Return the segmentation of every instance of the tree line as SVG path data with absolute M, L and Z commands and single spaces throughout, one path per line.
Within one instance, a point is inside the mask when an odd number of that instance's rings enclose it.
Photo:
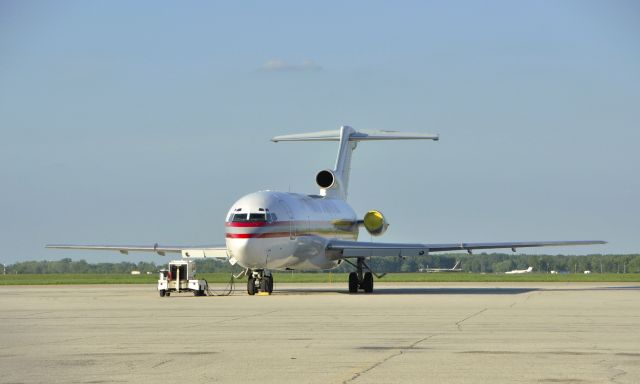
M 387 272 L 415 272 L 427 268 L 451 268 L 459 261 L 459 266 L 464 272 L 485 273 L 501 273 L 515 269 L 525 269 L 531 266 L 535 272 L 544 273 L 555 271 L 562 273 L 582 273 L 587 270 L 593 273 L 640 273 L 640 254 L 603 255 L 599 254 L 576 256 L 554 255 L 537 255 L 494 253 L 467 254 L 445 253 L 403 258 L 391 256 L 373 258 L 367 262 L 373 270 L 380 273 Z M 55 261 L 26 261 L 4 266 L 7 274 L 127 274 L 135 271 L 155 273 L 166 266 L 150 262 L 89 263 L 84 260 L 73 261 L 70 257 Z M 240 271 L 239 266 L 232 266 L 228 263 L 209 259 L 196 260 L 197 271 L 201 273 Z M 344 262 L 338 267 L 337 272 L 351 272 L 353 267 Z
M 385 257 L 371 259 L 369 264 L 373 270 L 384 272 L 413 272 L 426 268 L 452 268 L 459 261 L 459 266 L 464 272 L 483 273 L 501 273 L 516 269 L 525 269 L 532 266 L 534 272 L 547 273 L 554 271 L 561 273 L 582 273 L 587 270 L 596 273 L 640 273 L 640 254 L 606 255 L 597 254 L 576 256 L 556 255 L 537 255 L 493 253 L 470 254 L 433 254 L 416 257 L 408 257 L 404 259 L 397 257 Z

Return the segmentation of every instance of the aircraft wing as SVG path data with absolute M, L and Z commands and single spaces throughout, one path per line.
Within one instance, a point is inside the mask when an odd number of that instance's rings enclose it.
M 156 244 L 151 246 L 129 245 L 82 245 L 60 244 L 49 244 L 44 247 L 48 248 L 59 249 L 92 250 L 118 251 L 123 254 L 127 254 L 130 252 L 155 252 L 162 256 L 168 253 L 180 253 L 185 258 L 205 258 L 228 259 L 226 245 L 204 246 L 183 246 L 175 245 L 165 246 Z
M 417 256 L 435 252 L 464 250 L 470 252 L 475 249 L 510 249 L 514 250 L 518 248 L 553 246 L 571 246 L 601 244 L 605 244 L 607 242 L 598 240 L 576 241 L 548 241 L 526 242 L 505 242 L 483 243 L 462 243 L 440 244 L 398 243 L 361 242 L 357 241 L 330 240 L 327 246 L 327 250 L 338 251 L 334 257 L 338 259 L 356 257 L 383 256 Z

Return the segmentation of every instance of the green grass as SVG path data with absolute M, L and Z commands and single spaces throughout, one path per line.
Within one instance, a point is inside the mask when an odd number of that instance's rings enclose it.
M 556 275 L 535 273 L 516 275 L 494 274 L 448 273 L 391 273 L 377 281 L 386 282 L 640 282 L 640 274 L 566 274 Z M 0 285 L 49 285 L 72 284 L 155 284 L 157 280 L 157 274 L 147 275 L 111 274 L 45 274 L 41 275 L 32 274 L 28 275 L 0 275 Z M 279 283 L 347 283 L 349 274 L 344 273 L 291 273 L 283 272 L 274 274 L 275 281 Z M 211 283 L 225 283 L 229 281 L 230 274 L 226 273 L 205 273 L 197 275 Z
M 515 275 L 495 274 L 457 273 L 389 273 L 381 279 L 375 279 L 381 282 L 640 282 L 640 274 L 556 274 L 558 275 L 532 273 Z M 339 282 L 347 283 L 348 279 L 348 273 L 275 273 L 275 281 L 284 283 L 288 282 L 297 283 L 318 282 L 316 283 Z

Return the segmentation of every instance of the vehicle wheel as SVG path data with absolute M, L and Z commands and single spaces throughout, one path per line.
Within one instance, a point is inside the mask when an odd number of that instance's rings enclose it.
M 358 278 L 357 273 L 353 272 L 352 271 L 349 275 L 349 283 L 348 285 L 350 294 L 351 293 L 357 293 L 358 289 Z
M 247 282 L 247 292 L 249 295 L 253 295 L 256 293 L 255 290 L 255 283 L 254 279 L 250 277 Z
M 265 276 L 263 276 L 263 277 L 260 281 L 260 291 L 263 292 L 267 292 L 268 294 L 269 281 L 269 277 Z
M 165 290 L 159 290 L 159 293 L 160 297 L 164 297 L 166 292 Z
M 372 293 L 373 291 L 374 280 L 373 279 L 373 275 L 371 272 L 367 272 L 364 274 L 363 283 L 363 288 L 366 293 Z
M 274 281 L 273 276 L 269 276 L 268 285 L 268 292 L 271 293 L 273 292 Z

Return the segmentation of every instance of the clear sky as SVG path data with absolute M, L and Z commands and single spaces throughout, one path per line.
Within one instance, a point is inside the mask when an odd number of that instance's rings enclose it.
M 91 261 L 166 260 L 156 256 L 43 250 L 44 243 L 183 244 L 223 244 L 224 214 L 241 195 L 263 189 L 317 193 L 313 178 L 318 170 L 334 166 L 336 143 L 270 143 L 274 135 L 339 128 L 342 123 L 358 128 L 440 133 L 441 141 L 362 143 L 354 155 L 349 199 L 359 214 L 379 208 L 392 224 L 381 241 L 440 242 L 605 239 L 609 245 L 583 248 L 541 249 L 540 253 L 640 253 L 640 4 L 635 1 L 529 1 L 307 2 L 81 1 L 0 1 L 0 262 L 69 257 Z

